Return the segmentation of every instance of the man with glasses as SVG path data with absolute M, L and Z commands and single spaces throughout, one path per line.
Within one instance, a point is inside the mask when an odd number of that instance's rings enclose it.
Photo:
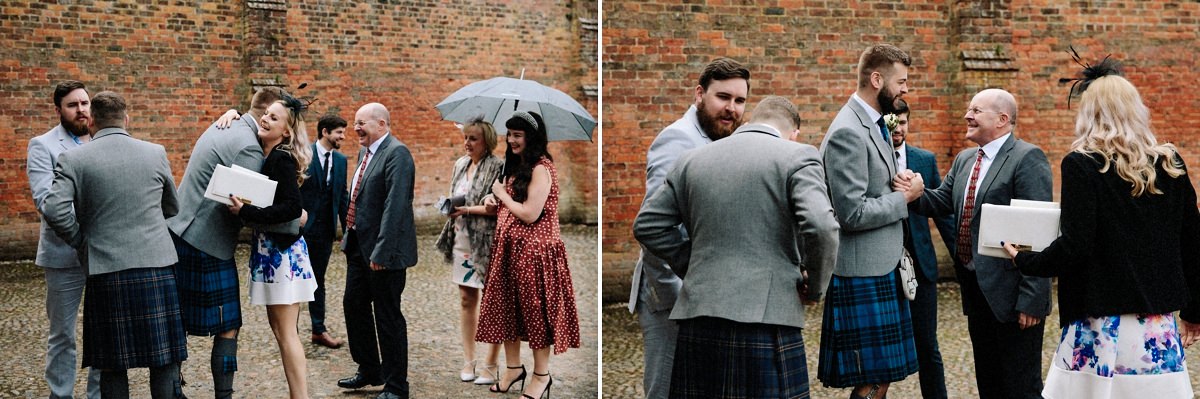
M 958 233 L 955 245 L 951 248 L 957 277 L 961 287 L 964 313 L 967 317 L 975 361 L 975 371 L 980 398 L 1039 398 L 1042 387 L 1040 355 L 1045 319 L 1050 310 L 1050 282 L 1047 278 L 1023 276 L 1011 263 L 1010 259 L 982 256 L 977 253 L 980 207 L 985 203 L 1007 205 L 1014 199 L 1052 201 L 1052 175 L 1046 156 L 1039 147 L 1016 138 L 1014 132 L 1017 119 L 1017 104 L 1013 95 L 1001 89 L 986 89 L 975 95 L 964 116 L 967 123 L 967 139 L 979 145 L 960 152 L 942 183 L 937 188 L 926 188 L 922 197 L 910 204 L 910 209 L 929 216 L 955 215 L 954 225 Z M 901 191 L 909 186 L 903 175 L 893 179 L 894 188 Z

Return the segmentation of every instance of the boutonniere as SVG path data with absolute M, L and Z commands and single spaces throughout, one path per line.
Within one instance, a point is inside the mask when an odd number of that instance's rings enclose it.
M 888 114 L 883 116 L 886 125 L 889 131 L 894 131 L 897 126 L 898 126 L 899 120 L 898 116 L 894 114 Z

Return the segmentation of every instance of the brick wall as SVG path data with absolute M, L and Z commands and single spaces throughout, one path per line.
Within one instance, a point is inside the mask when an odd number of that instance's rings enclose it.
M 451 4 L 435 1 L 368 3 L 355 2 L 262 0 L 237 2 L 99 1 L 86 5 L 48 4 L 38 1 L 7 1 L 0 9 L 0 37 L 6 44 L 0 56 L 0 139 L 13 144 L 0 157 L 0 259 L 31 257 L 36 246 L 38 216 L 31 202 L 25 172 L 25 143 L 57 124 L 51 98 L 53 83 L 65 79 L 83 80 L 92 92 L 109 89 L 122 93 L 130 103 L 131 131 L 136 137 L 166 145 L 177 180 L 181 177 L 193 142 L 212 120 L 231 107 L 246 110 L 252 82 L 272 81 L 292 89 L 304 81 L 310 85 L 295 94 L 316 97 L 308 126 L 314 140 L 317 115 L 332 111 L 351 121 L 359 105 L 379 101 L 391 110 L 393 134 L 409 146 L 417 162 L 416 205 L 419 223 L 436 226 L 442 219 L 430 205 L 446 192 L 453 161 L 462 155 L 461 136 L 451 122 L 441 121 L 434 105 L 458 88 L 475 81 L 496 76 L 525 77 L 556 88 L 579 100 L 595 116 L 598 102 L 582 86 L 596 86 L 595 25 L 597 1 L 459 1 Z M 592 142 L 551 143 L 562 190 L 560 210 L 565 221 L 591 223 L 597 222 L 597 146 Z M 341 150 L 353 158 L 359 148 L 352 132 Z
M 959 0 L 955 1 L 731 1 L 685 2 L 669 1 L 605 2 L 602 53 L 605 109 L 603 161 L 603 271 L 605 300 L 625 300 L 637 246 L 630 228 L 644 194 L 645 151 L 658 131 L 681 116 L 691 102 L 701 67 L 714 58 L 725 55 L 742 61 L 752 71 L 750 107 L 764 95 L 785 95 L 798 104 L 803 120 L 799 141 L 818 146 L 828 125 L 855 88 L 855 65 L 860 52 L 871 43 L 884 42 L 898 45 L 914 57 L 907 100 L 913 108 L 911 143 L 935 152 L 943 174 L 947 171 L 953 155 L 971 144 L 964 139 L 962 114 L 974 93 L 986 87 L 1001 87 L 1015 93 L 1020 106 L 1018 136 L 1047 150 L 1057 180 L 1059 164 L 1073 138 L 1073 110 L 1067 110 L 1066 87 L 1057 86 L 1056 79 L 1079 71 L 1065 51 L 1070 44 L 1091 61 L 1110 53 L 1127 64 L 1126 75 L 1139 89 L 1153 113 L 1153 126 L 1160 140 L 1178 144 L 1190 165 L 1200 163 L 1200 145 L 1188 124 L 1176 122 L 1200 105 L 1200 94 L 1177 83 L 1193 81 L 1200 58 L 1200 2 Z

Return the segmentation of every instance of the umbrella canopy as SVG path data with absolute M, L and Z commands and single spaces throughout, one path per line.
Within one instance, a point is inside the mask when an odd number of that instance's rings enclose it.
M 568 140 L 591 140 L 593 131 L 597 123 L 584 107 L 565 93 L 531 80 L 514 79 L 505 77 L 497 77 L 472 83 L 458 90 L 439 103 L 436 107 L 444 120 L 465 123 L 480 117 L 494 126 L 498 134 L 505 134 L 508 130 L 503 126 L 515 110 L 531 111 L 540 114 L 547 125 L 548 141 Z

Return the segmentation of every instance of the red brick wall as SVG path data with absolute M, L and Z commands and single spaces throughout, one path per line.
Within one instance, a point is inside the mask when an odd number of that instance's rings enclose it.
M 461 136 L 451 122 L 441 121 L 434 105 L 458 88 L 474 81 L 497 76 L 518 77 L 524 67 L 525 77 L 559 89 L 577 99 L 595 116 L 598 101 L 585 95 L 581 85 L 597 85 L 594 33 L 581 28 L 580 18 L 597 19 L 597 1 L 515 1 L 405 2 L 401 5 L 332 1 L 296 1 L 270 0 L 259 2 L 142 2 L 98 1 L 91 5 L 60 5 L 34 1 L 6 1 L 0 9 L 0 38 L 6 43 L 0 57 L 0 140 L 13 144 L 0 155 L 0 259 L 29 258 L 36 247 L 38 215 L 31 202 L 25 171 L 25 144 L 57 123 L 51 98 L 53 83 L 65 79 L 81 79 L 93 93 L 108 89 L 124 94 L 130 103 L 131 132 L 137 137 L 167 146 L 177 180 L 181 176 L 193 142 L 212 120 L 230 107 L 246 110 L 251 79 L 273 79 L 293 90 L 302 81 L 310 84 L 296 94 L 317 97 L 308 126 L 314 140 L 317 116 L 329 110 L 351 121 L 359 105 L 379 101 L 391 110 L 393 133 L 413 150 L 417 169 L 415 206 L 421 223 L 432 226 L 441 220 L 430 205 L 447 190 L 452 161 L 462 155 Z M 590 223 L 597 222 L 597 146 L 591 142 L 551 143 L 563 193 L 560 207 L 563 220 Z M 353 158 L 359 145 L 351 132 L 342 150 Z M 273 3 L 278 10 L 253 9 L 248 3 Z
M 914 110 L 910 142 L 935 153 L 944 174 L 953 155 L 971 144 L 963 139 L 962 115 L 973 93 L 988 87 L 1001 87 L 1015 93 L 1020 106 L 1018 136 L 1042 147 L 1048 154 L 1057 180 L 1059 163 L 1072 140 L 1074 110 L 1067 110 L 1066 88 L 1056 84 L 1056 79 L 1079 71 L 1065 52 L 1070 44 L 1091 61 L 1110 53 L 1127 64 L 1126 75 L 1139 89 L 1153 113 L 1154 128 L 1160 140 L 1177 143 L 1191 166 L 1200 163 L 1200 145 L 1187 123 L 1177 123 L 1200 106 L 1200 92 L 1188 89 L 1200 62 L 1200 3 L 1125 1 L 1100 2 L 971 0 L 953 1 L 851 1 L 682 2 L 669 1 L 605 2 L 602 51 L 606 134 L 603 152 L 603 269 L 605 300 L 623 300 L 637 250 L 630 226 L 644 195 L 645 151 L 658 131 L 681 116 L 692 100 L 700 69 L 714 57 L 727 56 L 743 62 L 752 71 L 750 107 L 765 95 L 785 95 L 798 104 L 804 122 L 798 140 L 818 146 L 830 122 L 855 88 L 855 64 L 864 47 L 879 42 L 896 44 L 914 56 L 907 99 Z M 988 50 L 1009 60 L 1010 70 L 967 70 L 960 52 L 964 51 Z

